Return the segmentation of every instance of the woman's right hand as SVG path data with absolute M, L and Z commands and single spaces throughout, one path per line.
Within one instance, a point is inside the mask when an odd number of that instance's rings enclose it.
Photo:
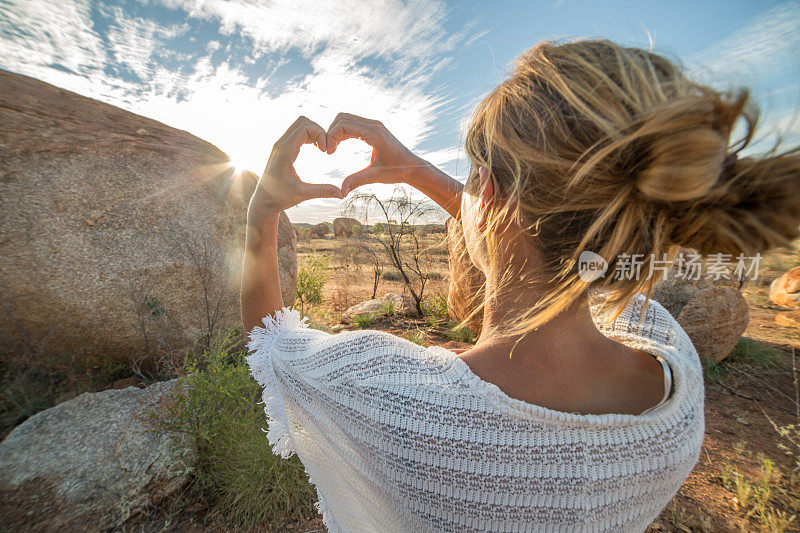
M 458 218 L 460 211 L 462 184 L 413 153 L 395 138 L 381 122 L 346 113 L 340 113 L 332 123 L 327 132 L 328 136 L 327 153 L 332 154 L 340 141 L 352 138 L 361 139 L 372 147 L 371 163 L 364 169 L 346 177 L 340 187 L 343 197 L 359 186 L 378 183 L 390 184 L 395 183 L 406 183 L 416 188 L 436 202 L 452 216 Z

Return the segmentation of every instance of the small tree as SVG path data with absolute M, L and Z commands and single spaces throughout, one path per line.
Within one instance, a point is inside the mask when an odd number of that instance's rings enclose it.
M 414 231 L 414 225 L 434 216 L 439 211 L 428 202 L 414 200 L 406 189 L 397 187 L 390 198 L 381 199 L 374 194 L 366 193 L 357 194 L 349 199 L 343 210 L 353 216 L 360 216 L 366 221 L 371 214 L 378 216 L 384 224 L 384 232 L 373 235 L 373 239 L 381 245 L 389 263 L 397 270 L 415 302 L 418 313 L 422 315 L 421 304 L 428 279 L 431 256 L 430 252 Z
M 376 298 L 380 280 L 383 272 L 383 263 L 377 241 L 366 233 L 358 236 L 356 240 L 341 249 L 343 253 L 347 254 L 350 258 L 360 264 L 367 264 L 373 272 L 373 288 L 372 299 Z
M 327 260 L 324 256 L 314 255 L 310 255 L 298 269 L 296 295 L 299 302 L 301 312 L 305 313 L 305 304 L 316 304 L 322 302 L 322 290 L 327 280 L 327 272 L 328 264 Z
M 385 225 L 381 222 L 378 222 L 374 224 L 373 229 L 373 233 L 377 235 L 379 235 L 383 233 L 385 229 Z

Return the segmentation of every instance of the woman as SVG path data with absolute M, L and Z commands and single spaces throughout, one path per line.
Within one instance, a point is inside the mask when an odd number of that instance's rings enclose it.
M 317 489 L 325 525 L 332 531 L 642 531 L 660 513 L 697 462 L 704 433 L 702 369 L 688 336 L 661 305 L 644 297 L 655 277 L 646 276 L 651 261 L 684 246 L 708 253 L 752 254 L 791 241 L 800 223 L 800 161 L 795 152 L 760 159 L 735 157 L 749 142 L 754 121 L 744 93 L 734 97 L 691 82 L 664 57 L 604 41 L 579 41 L 559 45 L 543 42 L 520 57 L 512 74 L 483 100 L 470 124 L 465 147 L 473 167 L 465 187 L 405 149 L 379 122 L 341 113 L 327 131 L 302 116 L 276 144 L 249 207 L 242 297 L 243 321 L 251 336 L 249 365 L 264 390 L 270 442 L 281 456 L 297 453 Z M 459 355 L 442 348 L 424 348 L 381 331 L 353 331 L 333 335 L 308 329 L 297 311 L 281 308 L 275 235 L 280 211 L 315 196 L 340 198 L 364 183 L 407 183 L 429 196 L 462 223 L 470 260 L 486 275 L 483 329 L 475 346 Z M 361 138 L 373 147 L 371 166 L 345 179 L 341 187 L 303 184 L 291 166 L 304 142 L 330 153 L 346 138 Z M 644 256 L 641 277 L 607 275 L 593 281 L 582 281 L 575 261 L 583 251 L 593 251 L 608 261 L 611 274 L 624 254 Z M 729 149 L 732 125 L 744 116 L 748 134 Z

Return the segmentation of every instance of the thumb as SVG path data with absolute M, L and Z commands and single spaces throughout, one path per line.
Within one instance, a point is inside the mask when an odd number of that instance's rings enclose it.
M 342 199 L 344 195 L 338 186 L 328 184 L 305 184 L 304 196 L 308 199 L 319 198 L 337 198 Z
M 372 183 L 380 183 L 380 173 L 370 166 L 348 176 L 343 181 L 341 191 L 344 197 L 351 192 L 351 191 L 360 186 Z

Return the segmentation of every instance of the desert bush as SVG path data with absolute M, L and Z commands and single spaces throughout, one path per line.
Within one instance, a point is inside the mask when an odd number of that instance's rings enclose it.
M 389 281 L 404 281 L 400 272 L 396 270 L 391 269 L 383 272 L 382 279 Z
M 395 305 L 393 301 L 388 301 L 383 303 L 383 314 L 387 316 L 394 316 L 396 313 Z
M 433 280 L 442 280 L 444 276 L 441 272 L 435 271 L 431 271 L 433 272 L 428 273 L 428 279 Z
M 355 233 L 351 242 L 337 249 L 336 256 L 344 259 L 342 267 L 347 268 L 353 268 L 360 269 L 364 264 L 372 271 L 372 294 L 371 298 L 376 298 L 382 273 L 384 268 L 380 253 L 371 241 L 368 234 L 365 234 L 360 231 Z M 356 226 L 357 229 L 363 226 Z
M 245 352 L 239 331 L 231 330 L 215 336 L 208 348 L 199 353 L 186 356 L 183 372 L 173 393 L 165 398 L 153 415 L 158 427 L 163 430 L 187 433 L 196 438 L 197 464 L 192 476 L 191 487 L 198 497 L 209 503 L 211 515 L 237 526 L 277 529 L 287 522 L 308 518 L 314 515 L 315 492 L 308 482 L 303 466 L 296 457 L 287 460 L 272 454 L 264 430 L 267 422 L 264 414 L 260 388 L 252 377 L 244 360 Z
M 353 305 L 352 296 L 350 292 L 350 286 L 345 279 L 343 282 L 339 283 L 335 289 L 333 289 L 329 295 L 328 300 L 330 308 L 333 314 L 337 319 L 340 318 L 343 312 Z
M 467 327 L 463 326 L 453 323 L 447 333 L 447 335 L 450 340 L 465 343 L 471 343 L 474 339 L 474 335 L 472 331 Z
M 736 505 L 744 512 L 746 517 L 752 516 L 757 519 L 762 531 L 781 533 L 788 530 L 797 517 L 774 507 L 776 493 L 785 492 L 782 486 L 782 475 L 771 459 L 762 457 L 759 474 L 756 480 L 752 481 L 746 476 L 730 465 L 722 472 L 721 479 L 723 486 L 736 496 Z
M 382 222 L 378 222 L 373 225 L 373 233 L 378 235 L 382 234 L 385 230 L 385 226 Z
M 427 337 L 424 332 L 417 329 L 416 330 L 410 331 L 404 334 L 403 337 L 408 340 L 416 344 L 420 345 L 424 345 L 427 341 Z
M 312 235 L 312 228 L 308 227 L 301 227 L 297 229 L 297 235 L 298 239 L 302 241 L 306 241 L 310 239 Z
M 312 254 L 298 267 L 296 295 L 300 305 L 301 312 L 305 312 L 305 306 L 308 304 L 317 304 L 323 302 L 322 290 L 327 280 L 328 261 L 324 256 Z
M 447 301 L 445 297 L 439 294 L 437 294 L 424 300 L 421 305 L 424 316 L 430 316 L 435 317 L 441 320 L 447 320 L 449 317 L 447 309 Z
M 361 329 L 365 329 L 372 325 L 375 317 L 371 314 L 366 313 L 364 314 L 357 315 L 352 318 L 353 322 L 357 327 Z

